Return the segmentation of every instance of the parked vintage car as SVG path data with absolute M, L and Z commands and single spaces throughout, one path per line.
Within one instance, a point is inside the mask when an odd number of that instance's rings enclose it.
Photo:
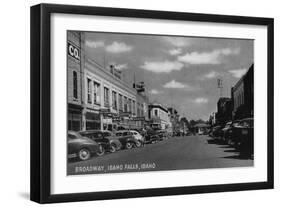
M 147 129 L 145 136 L 145 142 L 146 144 L 155 143 L 161 141 L 162 139 L 159 135 L 156 130 L 152 129 Z
M 108 139 L 109 139 L 110 145 L 110 152 L 114 152 L 120 150 L 122 147 L 122 143 L 118 140 L 120 139 L 117 139 L 113 132 L 112 132 L 108 130 L 103 130 L 102 132 L 104 137 Z
M 218 125 L 216 126 L 214 126 L 209 134 L 209 135 L 215 139 L 219 139 L 221 137 L 222 131 L 222 126 Z
M 130 130 L 129 132 L 131 133 L 133 137 L 137 140 L 136 147 L 140 147 L 143 146 L 143 145 L 145 141 L 144 137 L 137 131 L 135 130 Z
M 156 132 L 158 135 L 159 136 L 159 140 L 163 140 L 168 138 L 168 134 L 166 130 L 156 130 Z
M 78 158 L 83 161 L 86 160 L 90 159 L 91 156 L 98 153 L 100 149 L 100 145 L 94 141 L 86 137 L 81 136 L 80 134 L 73 131 L 68 131 L 68 137 L 67 141 L 68 145 L 68 158 Z
M 80 131 L 79 133 L 83 136 L 85 136 L 95 141 L 100 145 L 100 149 L 101 149 L 98 153 L 99 156 L 103 155 L 106 152 L 114 152 L 120 149 L 121 148 L 121 144 L 118 140 L 114 140 L 109 138 L 105 135 L 108 135 L 109 131 L 93 130 L 88 130 L 84 131 Z
M 238 126 L 240 121 L 241 120 L 234 120 L 236 121 L 232 121 L 229 127 L 228 127 L 226 131 L 224 131 L 224 134 L 223 134 L 225 142 L 230 145 L 232 145 L 231 135 L 232 131 L 233 128 Z
M 139 147 L 140 147 L 139 142 L 132 134 L 129 130 L 120 130 L 115 133 L 116 138 L 118 138 L 121 143 L 123 148 L 128 149 L 130 149 L 136 146 Z
M 238 124 L 232 128 L 231 129 L 229 132 L 229 139 L 230 139 L 232 144 L 237 148 L 244 151 L 253 152 L 253 142 L 254 144 L 253 135 L 254 122 L 253 118 L 246 118 L 241 120 L 240 120 Z

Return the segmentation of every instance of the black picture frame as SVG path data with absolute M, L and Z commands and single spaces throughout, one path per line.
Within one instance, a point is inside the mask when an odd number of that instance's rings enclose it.
M 273 69 L 274 55 L 274 20 L 270 18 L 251 17 L 188 13 L 161 11 L 143 10 L 79 6 L 47 4 L 40 4 L 31 7 L 31 34 L 30 38 L 31 46 L 31 52 L 30 56 L 31 66 L 31 129 L 31 153 L 30 151 L 31 167 L 30 182 L 31 200 L 40 203 L 66 202 L 79 201 L 127 198 L 153 196 L 159 196 L 187 194 L 234 191 L 262 189 L 271 189 L 274 185 L 274 149 L 273 145 L 274 123 L 274 108 L 273 104 L 274 88 L 274 73 Z M 51 29 L 50 16 L 54 13 L 63 13 L 80 15 L 92 15 L 118 17 L 127 17 L 152 19 L 173 20 L 216 23 L 224 23 L 267 26 L 267 39 L 268 43 L 267 54 L 268 61 L 267 68 L 268 79 L 267 90 L 268 94 L 267 101 L 268 106 L 267 128 L 268 126 L 267 143 L 267 181 L 263 182 L 255 182 L 232 184 L 194 186 L 161 188 L 130 190 L 65 194 L 57 194 L 53 195 L 50 193 L 51 185 L 51 172 L 50 151 L 51 147 L 50 136 L 51 125 L 50 102 L 51 98 L 50 93 L 51 86 L 50 53 L 50 35 Z

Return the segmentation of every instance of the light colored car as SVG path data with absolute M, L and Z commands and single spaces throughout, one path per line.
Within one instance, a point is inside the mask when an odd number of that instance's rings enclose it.
M 137 131 L 135 130 L 130 130 L 131 135 L 138 141 L 136 144 L 137 148 L 138 147 L 142 146 L 145 140 L 143 136 Z

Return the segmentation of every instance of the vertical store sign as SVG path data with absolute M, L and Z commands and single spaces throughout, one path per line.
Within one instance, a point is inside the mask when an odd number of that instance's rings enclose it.
M 68 43 L 67 47 L 68 51 L 68 55 L 79 61 L 80 61 L 80 49 L 76 46 L 69 42 Z

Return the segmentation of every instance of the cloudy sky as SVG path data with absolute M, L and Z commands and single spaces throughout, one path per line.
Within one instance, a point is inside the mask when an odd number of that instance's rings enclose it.
M 135 73 L 137 81 L 144 81 L 151 101 L 161 103 L 166 106 L 173 106 L 179 111 L 181 116 L 185 116 L 189 119 L 207 119 L 211 113 L 216 111 L 216 103 L 220 94 L 217 85 L 217 78 L 223 79 L 223 95 L 230 98 L 230 89 L 248 69 L 253 62 L 253 47 L 254 41 L 250 40 L 197 37 L 185 37 L 169 36 L 147 35 L 125 34 L 108 33 L 86 32 L 85 34 L 86 54 L 98 63 L 107 67 L 112 63 L 119 69 L 123 71 L 124 80 L 132 84 Z

